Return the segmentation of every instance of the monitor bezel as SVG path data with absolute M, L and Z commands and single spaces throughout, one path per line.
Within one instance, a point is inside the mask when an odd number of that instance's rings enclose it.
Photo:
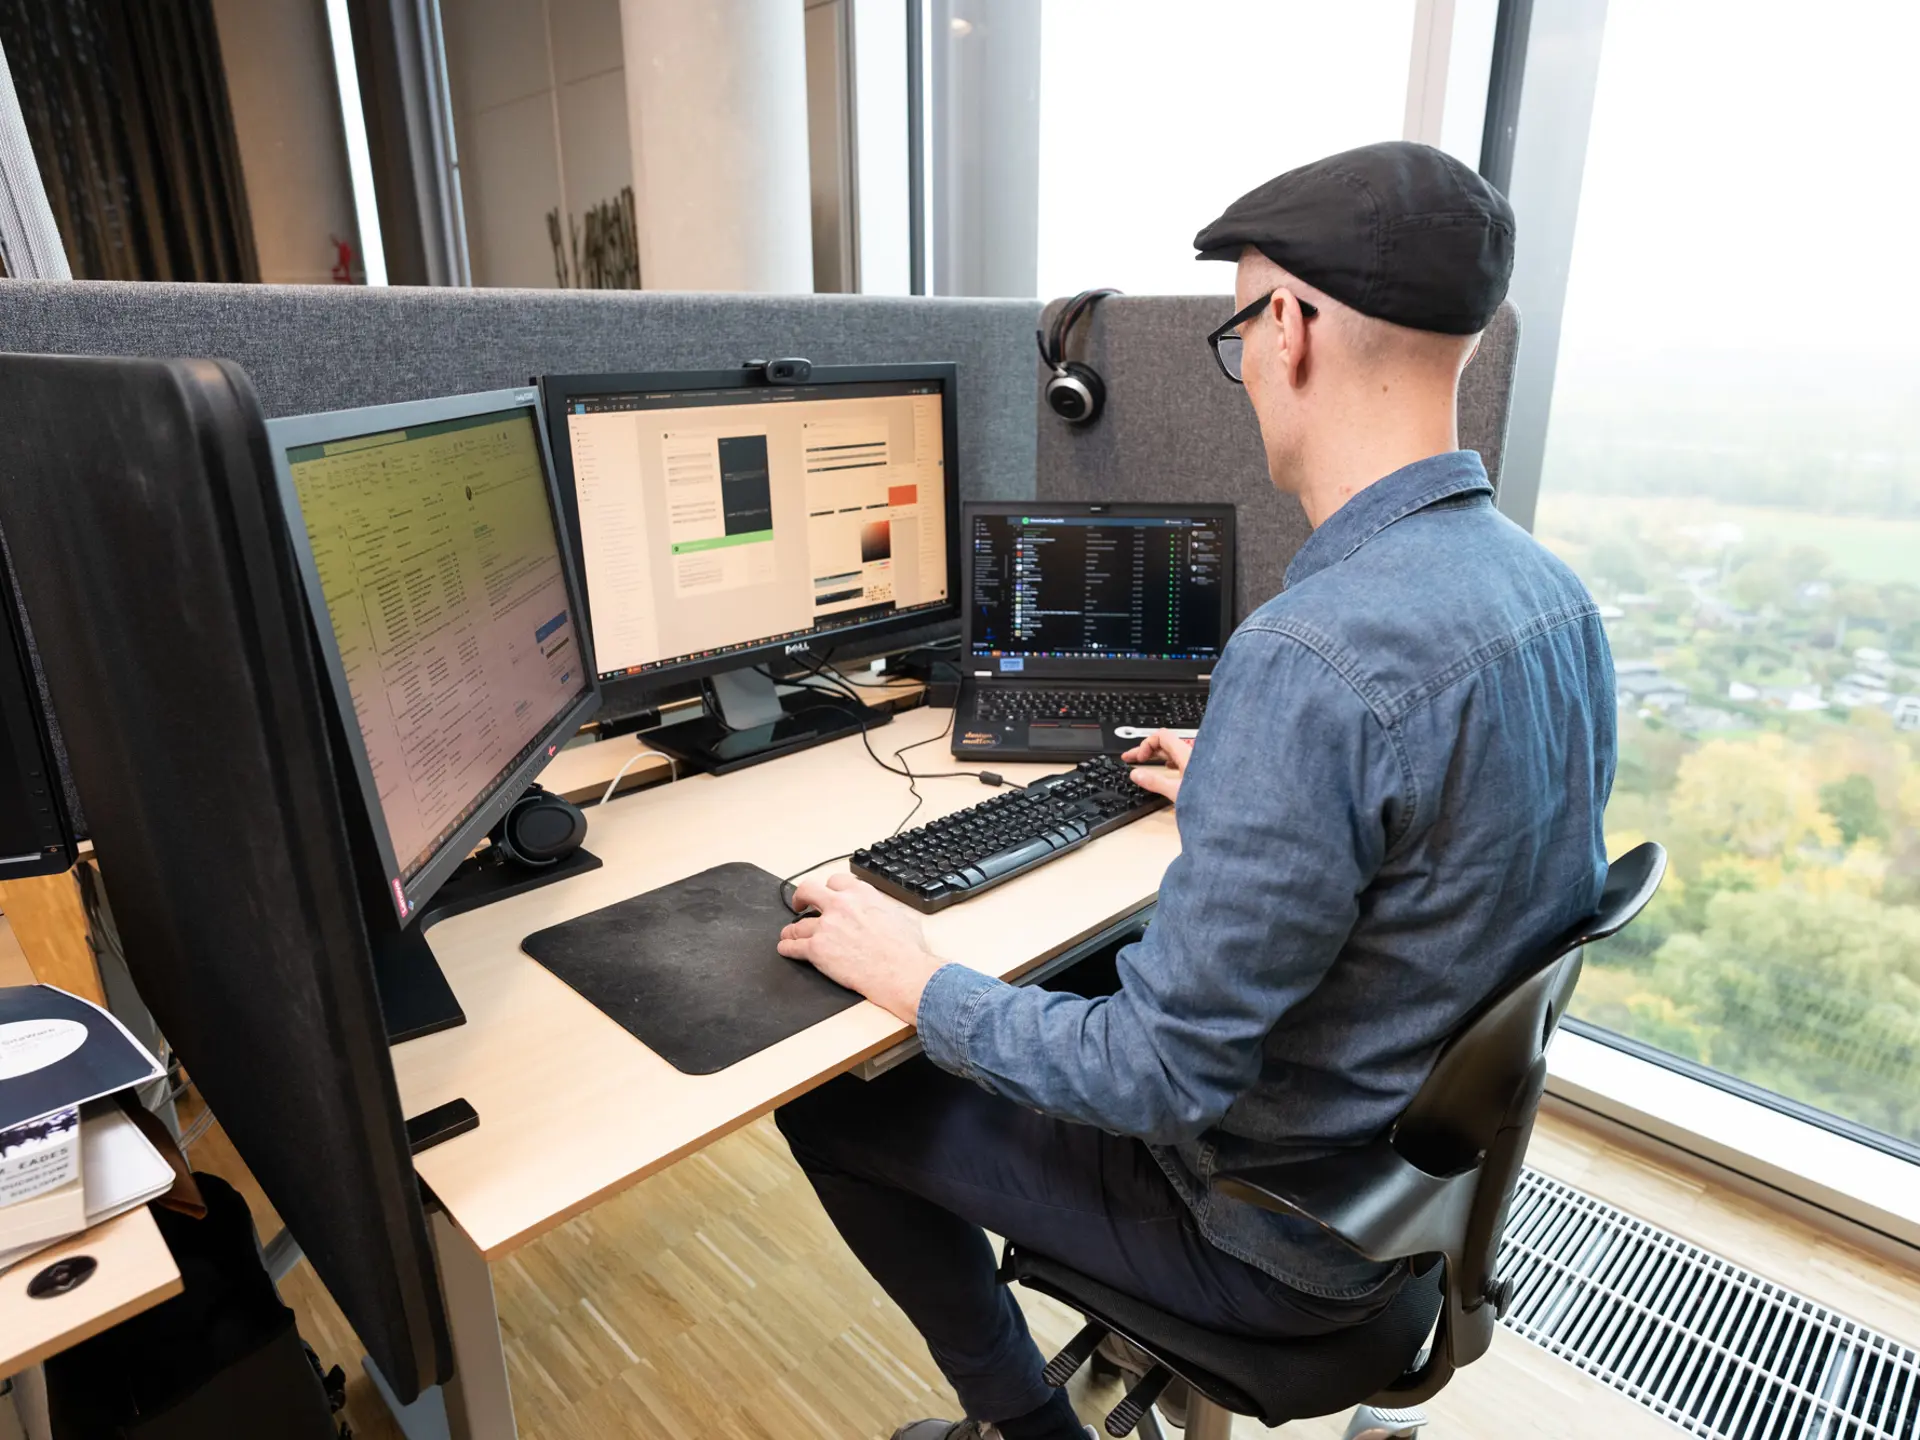
M 611 706 L 621 709 L 647 702 L 685 685 L 721 673 L 783 659 L 795 647 L 820 645 L 820 655 L 835 648 L 958 622 L 961 616 L 960 479 L 957 414 L 957 366 L 950 361 L 869 365 L 815 365 L 803 386 L 928 381 L 941 384 L 948 595 L 943 604 L 847 625 L 819 627 L 805 634 L 757 644 L 712 657 L 682 660 L 639 675 L 596 676 Z M 761 369 L 744 367 L 718 370 L 544 375 L 538 380 L 550 430 L 549 447 L 575 550 L 572 564 L 581 577 L 584 611 L 592 624 L 570 443 L 565 431 L 566 406 L 574 401 L 628 391 L 789 390 L 799 387 L 767 381 Z
M 1203 516 L 1215 518 L 1222 526 L 1224 559 L 1221 587 L 1222 653 L 1234 627 L 1237 549 L 1236 506 L 1226 502 L 1056 502 L 1025 500 L 969 502 L 964 508 L 964 525 L 970 542 L 974 517 L 981 515 L 1057 514 L 1063 516 L 1111 516 L 1122 519 Z M 1018 657 L 1024 662 L 1016 670 L 1003 670 L 989 658 L 973 654 L 975 619 L 973 567 L 966 567 L 960 663 L 964 672 L 980 677 L 1019 679 L 1043 678 L 1116 677 L 1169 680 L 1206 677 L 1219 663 L 1219 654 L 1208 660 L 1150 660 L 1101 657 L 1057 658 Z
M 274 419 L 266 422 L 276 479 L 281 492 L 314 635 L 374 837 L 397 917 L 404 923 L 413 920 L 600 705 L 601 693 L 567 519 L 558 490 L 537 385 Z M 366 742 L 356 718 L 351 690 L 330 619 L 319 572 L 308 537 L 298 491 L 287 456 L 290 449 L 431 423 L 513 410 L 528 410 L 535 429 L 571 613 L 583 621 L 575 627 L 585 669 L 586 691 L 541 732 L 529 756 L 514 769 L 411 879 L 406 879 L 379 798 Z

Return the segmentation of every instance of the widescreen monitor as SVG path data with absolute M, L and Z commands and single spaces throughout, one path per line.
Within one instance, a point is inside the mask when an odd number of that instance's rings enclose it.
M 575 531 L 601 681 L 647 692 L 680 681 L 753 666 L 806 646 L 816 654 L 957 618 L 959 595 L 954 366 L 815 367 L 806 384 L 769 384 L 758 371 L 548 376 L 542 382 L 562 492 Z

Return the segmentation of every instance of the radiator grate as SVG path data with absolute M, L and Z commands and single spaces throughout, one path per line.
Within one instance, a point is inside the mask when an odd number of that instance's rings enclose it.
M 1920 1440 L 1920 1359 L 1912 1348 L 1545 1175 L 1527 1169 L 1515 1196 L 1502 1249 L 1500 1273 L 1515 1286 L 1505 1325 L 1696 1435 L 1714 1440 Z

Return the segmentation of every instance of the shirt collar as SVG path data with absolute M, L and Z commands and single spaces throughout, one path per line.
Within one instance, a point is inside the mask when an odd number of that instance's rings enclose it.
M 1459 449 L 1414 462 L 1363 488 L 1330 516 L 1308 537 L 1287 568 L 1284 587 L 1289 588 L 1349 557 L 1377 534 L 1410 514 L 1455 496 L 1494 493 L 1479 453 Z

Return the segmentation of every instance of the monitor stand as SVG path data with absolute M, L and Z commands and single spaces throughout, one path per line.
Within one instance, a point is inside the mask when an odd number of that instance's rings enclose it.
M 721 775 L 891 722 L 893 712 L 809 690 L 779 696 L 774 681 L 753 669 L 739 669 L 712 677 L 715 712 L 646 733 L 645 743 L 691 768 Z
M 466 1018 L 427 941 L 425 931 L 439 921 L 601 867 L 602 860 L 583 849 L 549 867 L 531 868 L 507 861 L 489 847 L 463 863 L 418 914 L 404 925 L 394 916 L 391 902 L 382 892 L 372 913 L 375 974 L 390 1045 L 463 1024 Z

